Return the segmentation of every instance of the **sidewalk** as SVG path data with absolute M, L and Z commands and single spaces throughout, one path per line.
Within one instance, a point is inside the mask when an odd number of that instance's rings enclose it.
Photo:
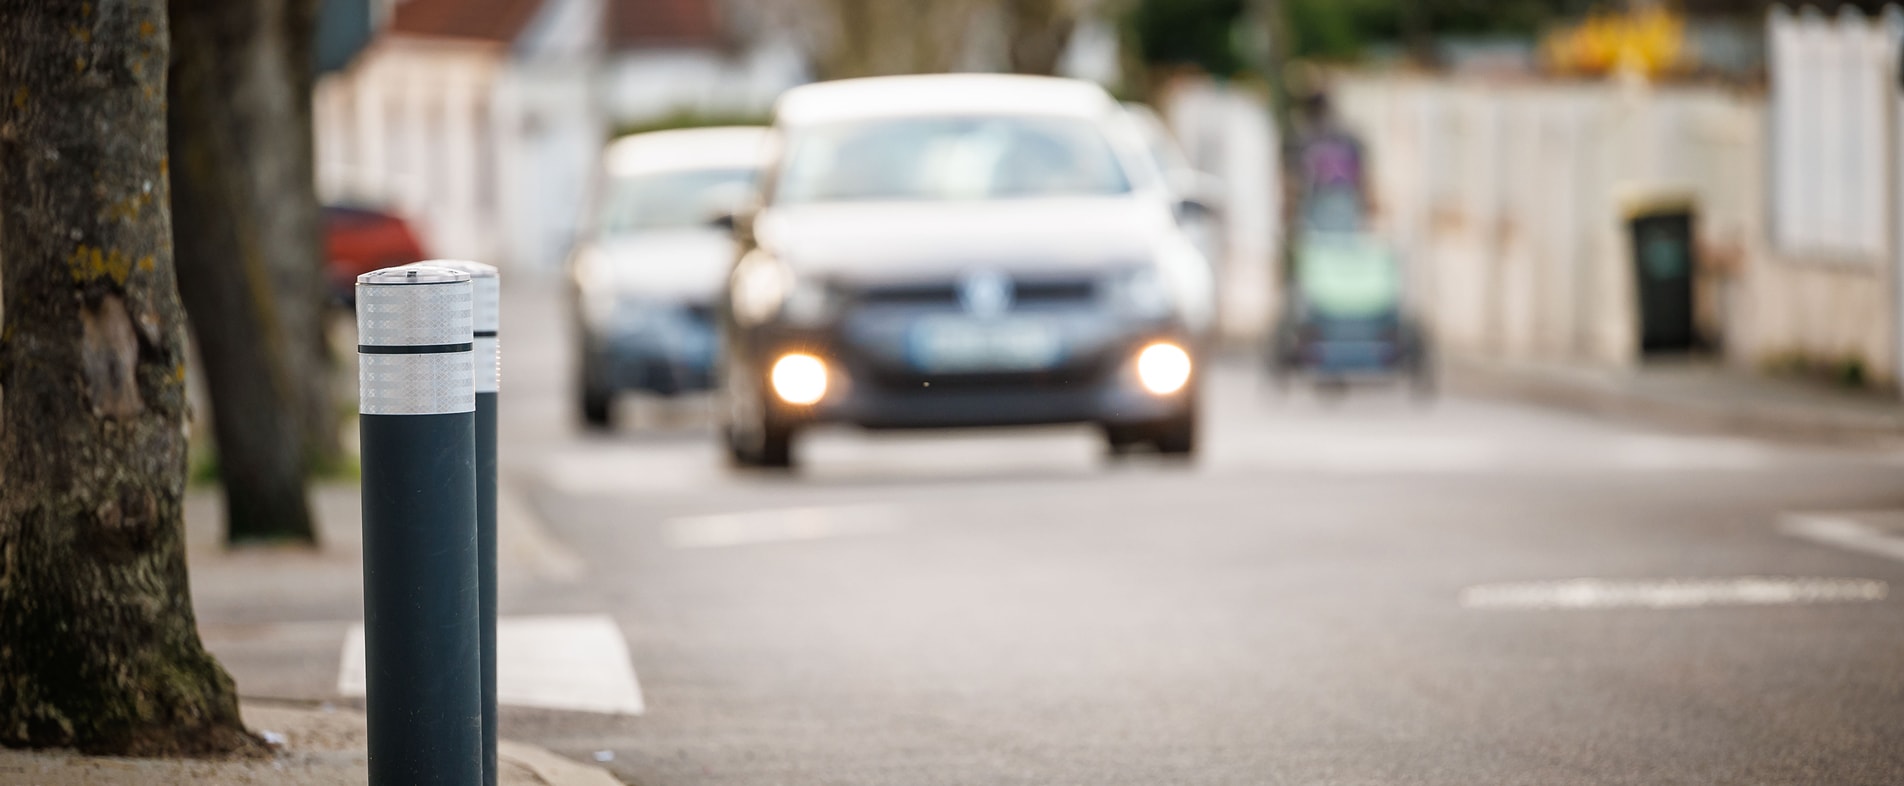
M 1874 445 L 1904 442 L 1904 403 L 1873 393 L 1829 387 L 1819 383 L 1755 376 L 1703 362 L 1664 362 L 1627 372 L 1546 364 L 1450 359 L 1446 364 L 1449 387 L 1463 393 L 1514 399 L 1677 429 L 1821 443 Z
M 365 720 L 359 712 L 337 709 L 315 709 L 247 703 L 242 710 L 247 726 L 279 745 L 279 754 L 269 759 L 212 760 L 131 759 L 81 756 L 68 751 L 19 751 L 0 749 L 0 782 L 33 784 L 37 786 L 143 786 L 147 784 L 190 784 L 208 786 L 269 783 L 290 786 L 324 786 L 365 783 L 368 779 Z M 598 767 L 576 763 L 535 747 L 504 741 L 499 744 L 498 783 L 510 786 L 617 786 L 620 782 Z
M 197 783 L 206 786 L 246 783 L 363 784 L 367 779 L 364 719 L 355 709 L 329 704 L 337 695 L 339 656 L 348 628 L 363 616 L 361 491 L 356 484 L 323 484 L 310 490 L 320 548 L 265 547 L 225 550 L 222 494 L 216 486 L 189 488 L 185 505 L 186 552 L 200 637 L 236 680 L 248 728 L 286 743 L 276 759 L 231 761 L 130 760 L 79 756 L 70 752 L 0 752 L 0 783 L 67 784 Z M 498 588 L 504 597 L 531 588 L 573 583 L 580 578 L 583 562 L 551 537 L 511 483 L 498 490 Z M 501 744 L 501 783 L 592 786 L 618 783 L 605 770 L 564 759 L 539 748 L 505 740 Z

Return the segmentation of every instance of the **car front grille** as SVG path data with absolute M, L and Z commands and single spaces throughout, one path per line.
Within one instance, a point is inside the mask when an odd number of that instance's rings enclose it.
M 972 391 L 1004 390 L 1038 392 L 1084 390 L 1101 382 L 1109 366 L 1108 362 L 1099 359 L 1041 371 L 949 374 L 930 374 L 895 368 L 874 369 L 867 377 L 878 388 L 891 393 L 923 397 Z
M 683 312 L 690 320 L 703 325 L 713 325 L 716 318 L 716 310 L 714 305 L 710 303 L 691 303 L 684 304 Z
M 1013 279 L 1013 309 L 1028 309 L 1088 305 L 1096 300 L 1098 293 L 1097 281 L 1090 278 L 1023 278 Z M 862 305 L 958 308 L 961 302 L 958 286 L 954 283 L 933 282 L 925 283 L 884 285 L 862 288 L 855 294 L 854 301 Z

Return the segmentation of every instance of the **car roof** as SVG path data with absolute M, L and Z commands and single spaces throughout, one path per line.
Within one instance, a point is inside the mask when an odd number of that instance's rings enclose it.
M 605 150 L 603 164 L 608 173 L 615 176 L 629 176 L 671 171 L 706 169 L 758 168 L 764 165 L 770 133 L 768 128 L 751 126 L 732 126 L 658 131 L 625 136 L 612 141 Z
M 960 115 L 1038 115 L 1097 119 L 1117 106 L 1105 89 L 1087 81 L 1047 77 L 995 74 L 933 74 L 852 79 L 804 85 L 785 92 L 776 107 L 776 124 L 784 126 L 799 126 L 877 118 Z

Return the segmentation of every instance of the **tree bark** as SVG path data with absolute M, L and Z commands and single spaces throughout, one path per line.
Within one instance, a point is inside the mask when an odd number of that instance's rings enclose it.
M 824 0 L 819 7 L 822 26 L 819 65 L 820 76 L 827 79 L 888 75 L 947 72 L 956 67 L 964 53 L 975 17 L 984 5 L 978 0 L 910 0 L 902 3 L 889 0 Z
M 209 754 L 261 747 L 242 729 L 232 680 L 203 648 L 196 631 L 184 560 L 182 500 L 186 469 L 185 338 L 171 255 L 164 115 L 168 38 L 163 0 L 88 3 L 0 0 L 0 93 L 8 103 L 0 131 L 0 295 L 5 299 L 0 321 L 0 745 L 71 746 L 88 752 L 139 755 Z
M 169 145 L 174 166 L 173 207 L 180 289 L 198 345 L 212 404 L 212 423 L 225 498 L 229 542 L 316 541 L 305 485 L 314 419 L 335 424 L 312 409 L 330 410 L 328 362 L 311 356 L 324 342 L 316 209 L 309 151 L 309 63 L 290 64 L 292 52 L 309 59 L 309 44 L 287 45 L 289 10 L 302 0 L 170 0 L 175 52 L 168 95 Z M 303 96 L 294 95 L 295 74 L 305 74 Z
M 1039 75 L 1055 75 L 1075 29 L 1077 18 L 1068 0 L 1003 0 L 1002 4 L 1007 27 L 1008 59 L 1013 73 Z

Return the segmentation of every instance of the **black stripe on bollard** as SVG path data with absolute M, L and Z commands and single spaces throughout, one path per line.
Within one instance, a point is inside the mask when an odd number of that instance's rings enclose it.
M 427 784 L 466 786 L 483 782 L 480 668 L 479 581 L 477 568 L 475 430 L 471 288 L 467 274 L 450 269 L 409 267 L 381 270 L 359 277 L 357 289 L 359 341 L 369 781 L 372 786 Z
M 497 611 L 497 392 L 499 385 L 499 348 L 498 339 L 500 300 L 499 277 L 494 266 L 459 260 L 435 260 L 418 264 L 458 270 L 471 276 L 473 313 L 476 471 L 477 560 L 480 591 L 481 662 L 484 786 L 497 786 L 497 757 L 496 625 Z
M 388 355 L 421 354 L 441 354 L 465 352 L 473 352 L 475 343 L 408 346 L 378 346 L 358 345 L 359 354 Z

